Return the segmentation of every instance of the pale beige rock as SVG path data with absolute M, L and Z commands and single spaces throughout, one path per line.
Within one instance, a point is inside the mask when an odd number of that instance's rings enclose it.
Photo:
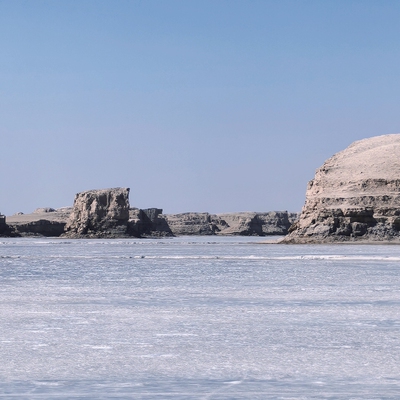
M 392 134 L 370 138 L 355 142 L 347 148 L 328 159 L 316 172 L 314 179 L 309 182 L 306 194 L 306 201 L 299 220 L 291 229 L 291 233 L 283 239 L 283 243 L 302 243 L 352 241 L 400 241 L 400 134 Z
M 129 215 L 129 188 L 113 188 L 111 189 L 91 190 L 79 193 L 75 197 L 73 210 L 65 228 L 65 236 L 70 237 L 79 237 L 83 236 L 94 237 L 119 237 L 127 234 Z

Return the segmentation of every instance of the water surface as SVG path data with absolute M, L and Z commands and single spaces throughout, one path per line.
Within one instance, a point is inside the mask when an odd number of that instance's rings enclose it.
M 265 245 L 260 238 L 181 237 L 172 239 L 118 240 L 4 239 L 0 241 L 0 397 L 24 399 L 64 398 L 209 399 L 278 399 L 311 398 L 396 399 L 400 397 L 400 246 L 376 245 Z

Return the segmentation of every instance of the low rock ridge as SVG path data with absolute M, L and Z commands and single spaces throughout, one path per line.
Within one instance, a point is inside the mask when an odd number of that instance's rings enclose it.
M 31 214 L 18 213 L 8 218 L 8 230 L 5 235 L 10 236 L 10 231 L 15 236 L 61 236 L 71 238 L 158 237 L 188 235 L 239 235 L 252 236 L 285 235 L 292 224 L 298 217 L 298 213 L 289 213 L 285 211 L 260 213 L 256 212 L 245 212 L 221 214 L 199 213 L 163 214 L 163 210 L 159 208 L 138 209 L 129 206 L 129 188 L 111 188 L 113 189 L 91 190 L 79 193 L 75 197 L 74 206 L 55 209 L 49 207 L 37 209 Z
M 187 213 L 164 215 L 171 230 L 174 235 L 231 235 L 254 236 L 281 235 L 285 235 L 292 224 L 298 217 L 298 213 L 288 213 L 287 211 L 262 213 L 254 212 L 244 212 L 221 214 L 197 213 Z
M 10 236 L 40 236 L 57 237 L 64 233 L 67 221 L 72 211 L 72 207 L 65 207 L 57 209 L 49 208 L 43 208 L 37 209 L 31 214 L 18 213 L 7 218 L 7 223 L 11 232 Z
M 336 154 L 325 162 L 316 172 L 314 179 L 307 184 L 306 201 L 299 219 L 290 229 L 289 235 L 282 240 L 283 243 L 317 243 L 352 242 L 400 242 L 400 134 L 394 134 L 375 137 L 355 142 L 346 149 Z

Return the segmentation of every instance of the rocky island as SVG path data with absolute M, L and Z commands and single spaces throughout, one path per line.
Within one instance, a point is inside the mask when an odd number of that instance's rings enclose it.
M 260 213 L 256 212 L 245 212 L 221 214 L 198 213 L 164 214 L 162 209 L 158 208 L 139 209 L 130 206 L 129 199 L 130 188 L 113 188 L 109 189 L 91 190 L 76 194 L 73 206 L 55 209 L 49 207 L 36 209 L 32 214 L 24 214 L 20 213 L 6 218 L 8 224 L 4 223 L 4 236 L 61 236 L 71 238 L 100 238 L 149 237 L 189 235 L 236 235 L 255 236 L 284 235 L 288 233 L 289 228 L 298 217 L 298 213 L 289 213 L 285 211 L 276 211 Z
M 306 194 L 306 200 L 299 219 L 290 229 L 289 234 L 280 243 L 326 243 L 355 242 L 359 243 L 382 242 L 400 243 L 400 134 L 391 134 L 357 141 L 344 150 L 329 158 L 316 172 L 314 179 L 309 182 Z

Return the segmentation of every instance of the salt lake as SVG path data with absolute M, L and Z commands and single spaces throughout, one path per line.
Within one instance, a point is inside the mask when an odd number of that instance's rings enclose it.
M 275 245 L 262 243 L 266 238 L 244 237 L 181 237 L 172 239 L 90 240 L 74 240 L 39 238 L 0 239 L 0 397 L 24 399 L 129 399 L 349 399 L 400 399 L 400 246 L 380 245 Z

